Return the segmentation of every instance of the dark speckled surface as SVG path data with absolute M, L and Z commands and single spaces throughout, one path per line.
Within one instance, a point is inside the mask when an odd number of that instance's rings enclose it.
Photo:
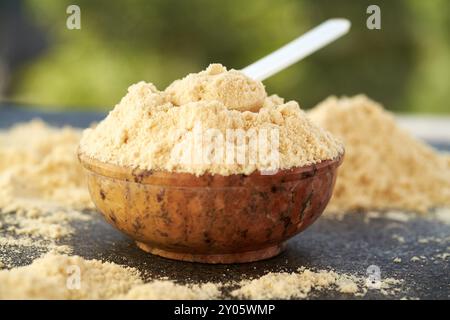
M 433 219 L 417 217 L 408 221 L 397 221 L 386 218 L 367 219 L 364 213 L 349 214 L 342 220 L 331 219 L 322 217 L 312 226 L 289 242 L 286 250 L 278 256 L 269 260 L 245 264 L 227 265 L 211 265 L 174 261 L 147 254 L 136 247 L 133 241 L 113 228 L 102 219 L 99 214 L 94 213 L 95 218 L 88 222 L 78 222 L 75 226 L 77 231 L 74 236 L 66 241 L 73 246 L 75 254 L 88 258 L 96 258 L 136 267 L 148 278 L 166 276 L 184 283 L 189 280 L 198 281 L 225 281 L 260 276 L 270 271 L 293 271 L 302 266 L 315 269 L 333 269 L 339 272 L 366 276 L 366 270 L 372 264 L 380 267 L 382 278 L 390 277 L 404 280 L 399 293 L 389 296 L 384 296 L 377 290 L 369 290 L 364 299 L 398 299 L 404 297 L 426 299 L 450 299 L 450 269 L 449 258 L 443 259 L 441 254 L 450 252 L 450 226 Z M 82 126 L 99 119 L 99 115 L 78 114 L 76 120 L 74 115 L 60 114 L 51 114 L 54 124 L 67 123 Z M 10 256 L 14 265 L 25 265 L 40 253 L 33 249 L 16 251 L 11 248 Z M 27 120 L 30 116 L 18 115 L 5 117 L 4 110 L 0 109 L 0 126 L 6 127 L 19 120 Z M 354 297 L 332 291 L 312 292 L 310 298 L 330 298 L 345 299 Z M 429 237 L 440 240 L 421 244 L 417 239 Z M 410 260 L 414 256 L 426 258 L 415 262 Z M 394 258 L 401 258 L 402 262 L 394 263 Z M 398 237 L 404 237 L 404 242 L 399 242 Z M 45 118 L 46 114 L 33 114 Z M 440 148 L 449 148 L 441 143 Z

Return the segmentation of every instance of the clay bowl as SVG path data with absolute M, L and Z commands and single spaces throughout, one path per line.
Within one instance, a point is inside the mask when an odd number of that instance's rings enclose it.
M 138 170 L 100 162 L 79 153 L 79 158 L 87 173 L 88 186 L 93 202 L 109 223 L 135 240 L 140 248 L 150 253 L 172 259 L 208 263 L 240 263 L 266 259 L 276 255 L 283 250 L 285 241 L 307 228 L 322 214 L 332 194 L 338 167 L 342 163 L 343 155 L 314 165 L 279 171 L 273 175 L 263 175 L 258 172 L 248 175 L 241 174 L 226 176 L 206 174 L 199 176 L 186 173 L 178 173 Z

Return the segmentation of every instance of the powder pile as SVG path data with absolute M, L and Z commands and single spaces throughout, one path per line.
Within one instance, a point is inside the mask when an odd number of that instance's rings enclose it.
M 76 155 L 76 150 L 80 137 L 80 131 L 67 127 L 61 129 L 49 127 L 41 121 L 36 120 L 28 123 L 18 125 L 5 132 L 0 133 L 0 205 L 2 212 L 17 211 L 38 211 L 43 208 L 57 206 L 61 207 L 80 208 L 92 207 L 92 205 L 83 176 L 82 168 L 79 164 Z
M 66 127 L 61 129 L 49 127 L 41 121 L 36 120 L 28 123 L 17 125 L 6 131 L 0 133 L 0 246 L 27 246 L 55 248 L 55 240 L 70 235 L 73 231 L 69 222 L 76 220 L 86 220 L 90 217 L 78 210 L 86 208 L 93 208 L 83 176 L 82 168 L 76 157 L 76 150 L 81 135 L 81 131 Z M 59 252 L 63 251 L 67 252 L 67 248 L 60 248 Z M 5 233 L 15 234 L 15 237 L 5 235 Z
M 321 270 L 316 272 L 305 268 L 300 268 L 297 272 L 289 273 L 285 272 L 277 273 L 269 273 L 259 278 L 251 280 L 244 280 L 239 284 L 240 288 L 234 290 L 230 293 L 233 297 L 249 299 L 305 299 L 314 291 L 334 291 L 355 296 L 363 296 L 370 290 L 374 289 L 367 285 L 367 279 L 353 275 L 339 274 L 333 271 Z M 391 295 L 399 292 L 402 281 L 390 277 L 385 279 L 381 279 L 377 288 L 382 295 Z
M 344 211 L 362 209 L 405 209 L 420 212 L 424 212 L 431 208 L 450 205 L 450 157 L 438 153 L 424 143 L 416 139 L 397 125 L 393 116 L 380 105 L 362 95 L 351 98 L 338 99 L 334 97 L 330 97 L 312 110 L 308 114 L 313 121 L 344 141 L 346 148 L 345 160 L 338 173 L 338 178 L 332 199 L 327 209 L 329 211 Z
M 360 290 L 356 278 L 344 275 L 340 275 L 332 271 L 327 271 L 323 270 L 316 272 L 311 271 L 307 269 L 299 269 L 297 273 L 269 273 L 257 279 L 249 280 L 245 280 L 240 283 L 241 287 L 231 292 L 232 296 L 237 297 L 251 299 L 286 299 L 299 298 L 304 300 L 312 290 L 321 290 L 333 288 L 342 293 L 346 293 L 357 294 Z
M 329 133 L 313 124 L 299 106 L 297 102 L 292 101 L 285 103 L 277 96 L 267 96 L 262 84 L 249 79 L 239 72 L 234 70 L 228 71 L 220 65 L 211 65 L 208 69 L 198 74 L 192 74 L 181 80 L 176 81 L 163 92 L 157 90 L 153 84 L 141 82 L 133 85 L 128 89 L 128 93 L 106 118 L 95 127 L 85 130 L 80 145 L 80 151 L 88 156 L 104 162 L 141 169 L 192 173 L 198 175 L 208 173 L 225 175 L 236 174 L 249 174 L 256 170 L 283 169 L 317 163 L 327 159 L 333 159 L 343 152 L 343 145 Z M 259 148 L 257 156 L 251 152 L 252 143 L 256 143 L 267 136 L 265 149 Z M 188 161 L 180 161 L 178 150 L 188 154 L 192 151 Z M 245 157 L 241 162 L 236 156 L 238 148 L 243 148 Z M 277 154 L 277 164 L 272 164 L 270 157 L 275 150 Z M 239 141 L 234 134 L 244 132 L 244 139 Z M 222 141 L 222 148 L 207 149 L 212 145 L 217 146 Z M 199 158 L 194 158 L 199 149 L 204 149 Z M 209 131 L 211 135 L 208 140 L 204 133 Z M 233 147 L 233 153 L 227 149 L 229 144 Z M 272 133 L 276 133 L 276 138 L 272 139 Z M 200 126 L 200 137 L 197 130 Z
M 168 280 L 155 280 L 151 282 L 133 287 L 128 293 L 117 297 L 118 299 L 137 300 L 196 300 L 219 299 L 221 295 L 220 288 L 222 284 L 209 283 L 201 284 L 193 284 L 181 285 Z
M 14 268 L 10 270 L 0 270 L 0 299 L 191 299 L 195 300 L 204 299 L 219 299 L 223 294 L 222 288 L 236 287 L 235 283 L 210 283 L 181 285 L 169 280 L 153 280 L 144 284 L 140 274 L 136 269 L 98 260 L 87 260 L 77 256 L 69 256 L 52 253 L 48 253 L 34 261 L 31 265 Z M 306 298 L 314 291 L 321 291 L 325 290 L 360 296 L 365 295 L 368 289 L 363 278 L 323 270 L 316 272 L 303 268 L 294 273 L 270 273 L 256 279 L 243 281 L 238 284 L 238 288 L 231 291 L 231 296 L 235 298 L 264 299 L 273 299 Z M 382 281 L 378 292 L 384 295 L 398 293 L 401 281 L 389 278 Z
M 98 260 L 87 260 L 77 256 L 71 256 L 56 254 L 51 252 L 35 260 L 31 265 L 0 271 L 0 299 L 211 299 L 218 298 L 220 294 L 220 286 L 212 283 L 180 285 L 168 280 L 155 280 L 144 284 L 139 273 L 136 269 Z
M 192 102 L 205 101 L 219 101 L 230 109 L 234 109 L 242 111 L 252 111 L 256 112 L 263 106 L 267 96 L 264 86 L 261 82 L 252 80 L 240 72 L 235 70 L 227 71 L 221 64 L 211 64 L 206 70 L 195 74 L 190 74 L 183 79 L 174 81 L 165 91 L 167 93 L 169 101 L 173 104 L 179 106 Z
M 41 258 L 37 259 L 30 265 L 7 270 L 0 271 L 0 299 L 108 299 L 127 292 L 133 285 L 141 284 L 139 274 L 135 269 L 119 266 L 115 264 L 96 260 L 86 260 L 76 256 L 58 255 L 49 253 Z M 80 276 L 78 284 L 76 277 Z

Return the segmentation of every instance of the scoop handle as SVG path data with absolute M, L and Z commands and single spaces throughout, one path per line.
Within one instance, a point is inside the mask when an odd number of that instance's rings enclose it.
M 341 18 L 334 18 L 326 21 L 284 46 L 241 70 L 244 74 L 253 79 L 261 81 L 266 79 L 284 69 L 295 63 L 332 42 L 344 35 L 349 31 L 351 24 L 349 20 Z

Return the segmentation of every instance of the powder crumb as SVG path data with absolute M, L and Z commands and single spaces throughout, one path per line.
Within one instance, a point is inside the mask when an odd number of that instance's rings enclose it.
M 399 127 L 392 114 L 384 110 L 382 106 L 362 95 L 351 98 L 340 98 L 330 97 L 311 110 L 308 114 L 315 123 L 330 131 L 334 135 L 343 140 L 346 146 L 345 160 L 339 171 L 335 190 L 327 211 L 342 211 L 398 208 L 421 212 L 425 212 L 433 207 L 450 205 L 450 159 L 448 155 L 440 154 L 430 147 Z
M 396 234 L 395 234 L 391 236 L 393 237 L 392 238 L 396 240 L 400 243 L 405 243 L 405 241 L 404 237 Z
M 436 255 L 435 257 L 441 259 L 445 261 L 445 259 L 446 261 L 449 256 L 450 258 L 450 253 L 446 252 L 445 253 L 441 253 Z
M 412 215 L 407 212 L 394 210 L 391 210 L 384 213 L 384 218 L 388 218 L 387 219 L 399 222 L 407 222 L 411 220 L 414 216 L 415 215 Z
M 438 208 L 434 211 L 434 218 L 446 224 L 450 225 L 450 208 L 442 207 Z
M 430 237 L 419 237 L 417 240 L 417 242 L 421 244 L 436 243 L 446 243 L 450 242 L 450 236 L 448 237 L 440 238 L 432 236 Z
M 398 257 L 397 257 L 393 259 L 393 262 L 396 263 L 401 263 L 402 261 L 402 259 Z
M 340 293 L 355 294 L 359 292 L 360 290 L 357 283 L 353 280 L 352 279 L 343 277 L 337 281 L 338 290 Z
M 410 261 L 415 262 L 421 261 L 421 259 L 419 257 L 415 256 L 413 256 L 410 260 Z
M 131 86 L 128 92 L 103 121 L 96 126 L 85 130 L 80 144 L 80 152 L 87 156 L 106 163 L 141 169 L 174 172 L 183 172 L 199 175 L 207 173 L 224 175 L 239 174 L 249 174 L 255 171 L 273 170 L 304 166 L 335 158 L 343 153 L 343 145 L 328 132 L 313 124 L 295 101 L 284 102 L 281 98 L 274 96 L 267 97 L 262 84 L 245 79 L 244 94 L 241 87 L 235 87 L 226 79 L 245 78 L 239 71 L 226 71 L 223 66 L 212 65 L 207 70 L 175 82 L 163 92 L 159 91 L 152 84 L 141 82 Z M 248 98 L 252 101 L 260 99 L 264 101 L 262 106 L 253 112 L 247 110 Z M 267 141 L 264 148 L 254 149 L 255 141 Z M 236 94 L 245 95 L 238 99 L 233 98 Z M 252 94 L 261 91 L 254 100 Z M 238 102 L 237 107 L 228 101 Z M 242 157 L 236 155 L 239 151 Z
M 380 293 L 386 296 L 398 294 L 402 290 L 400 286 L 403 282 L 403 280 L 391 278 L 386 278 L 381 280 L 380 288 L 379 289 Z

